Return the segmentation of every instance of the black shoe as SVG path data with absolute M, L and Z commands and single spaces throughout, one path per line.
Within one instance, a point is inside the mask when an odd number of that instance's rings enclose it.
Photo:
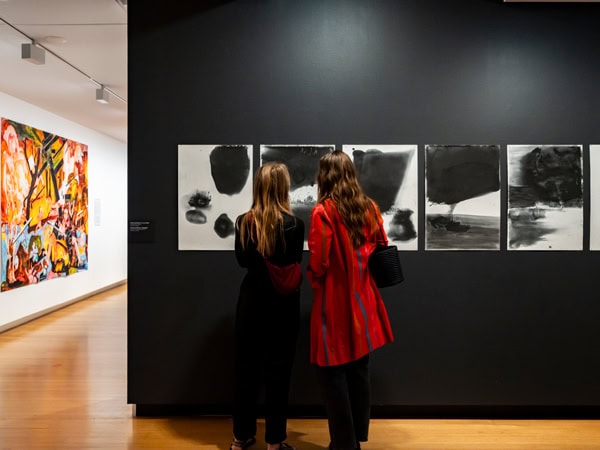
M 233 447 L 239 447 L 243 450 L 247 449 L 256 443 L 256 437 L 252 437 L 245 440 L 239 440 L 235 438 L 233 440 L 230 446 L 230 450 L 233 450 Z

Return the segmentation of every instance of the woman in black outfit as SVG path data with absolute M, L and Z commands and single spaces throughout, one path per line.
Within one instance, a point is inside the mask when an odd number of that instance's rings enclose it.
M 255 177 L 252 208 L 236 219 L 235 252 L 238 263 L 248 269 L 241 286 L 236 311 L 235 328 L 233 430 L 234 437 L 230 450 L 243 450 L 256 443 L 257 400 L 261 382 L 265 387 L 265 439 L 268 450 L 288 450 L 294 448 L 283 441 L 287 438 L 287 407 L 292 365 L 295 354 L 300 315 L 299 289 L 288 295 L 276 294 L 265 264 L 265 259 L 278 266 L 299 263 L 302 257 L 304 237 L 304 223 L 291 214 L 289 197 L 290 179 L 286 165 L 271 161 L 260 167 Z

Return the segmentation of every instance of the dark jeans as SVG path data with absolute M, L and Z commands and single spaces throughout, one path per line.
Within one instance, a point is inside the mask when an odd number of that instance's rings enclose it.
M 370 401 L 369 354 L 357 360 L 343 365 L 327 367 L 317 367 L 317 375 L 325 405 L 331 441 L 331 448 L 338 450 L 354 450 L 359 448 L 359 442 L 367 442 L 370 417 Z
M 235 333 L 234 377 L 233 432 L 236 439 L 245 440 L 256 435 L 257 405 L 260 388 L 264 382 L 265 394 L 265 442 L 272 444 L 283 442 L 287 437 L 287 418 L 288 398 L 292 366 L 295 354 L 299 323 L 299 294 L 285 298 L 270 296 L 258 297 L 242 292 L 238 301 L 236 314 Z

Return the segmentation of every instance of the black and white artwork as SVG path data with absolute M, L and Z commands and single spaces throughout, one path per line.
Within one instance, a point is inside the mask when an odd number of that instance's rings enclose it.
M 590 249 L 595 251 L 600 250 L 600 145 L 590 145 L 590 202 L 591 206 L 590 215 Z
M 583 250 L 583 190 L 582 145 L 509 145 L 507 149 L 508 167 L 508 219 L 507 236 L 509 250 Z
M 178 145 L 178 250 L 234 250 L 234 224 L 237 216 L 250 208 L 252 199 L 252 145 Z
M 500 150 L 498 145 L 426 145 L 425 150 L 426 190 L 426 211 L 425 243 L 426 250 L 500 250 Z
M 308 249 L 307 238 L 311 212 L 317 201 L 318 196 L 317 187 L 317 178 L 319 167 L 319 161 L 322 156 L 335 150 L 335 145 L 261 145 L 260 150 L 261 165 L 267 162 L 280 162 L 286 164 L 289 172 L 291 181 L 290 198 L 292 213 L 305 222 L 305 249 Z
M 391 245 L 396 245 L 401 250 L 418 250 L 417 232 L 418 228 L 418 168 L 417 145 L 344 145 L 342 150 L 351 157 L 356 168 L 359 181 L 365 194 L 374 200 L 380 209 L 384 220 L 384 227 Z

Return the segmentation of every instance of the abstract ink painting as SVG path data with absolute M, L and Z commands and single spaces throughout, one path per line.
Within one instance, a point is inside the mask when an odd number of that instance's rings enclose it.
M 252 199 L 252 145 L 178 145 L 178 214 L 179 250 L 234 250 L 235 219 L 250 208 Z
M 591 207 L 590 214 L 590 250 L 600 250 L 600 145 L 590 145 L 590 203 Z
M 293 213 L 305 223 L 305 249 L 307 249 L 307 237 L 311 212 L 317 201 L 317 186 L 316 182 L 319 168 L 319 161 L 322 156 L 335 150 L 335 145 L 261 145 L 260 149 L 261 165 L 267 162 L 277 161 L 286 164 L 289 172 L 291 181 L 290 200 Z
M 509 250 L 583 250 L 583 192 L 582 145 L 508 145 L 508 152 L 508 226 L 507 234 Z
M 383 216 L 385 230 L 391 245 L 396 245 L 401 250 L 418 250 L 417 234 L 418 226 L 418 213 L 417 209 L 418 201 L 418 168 L 417 145 L 344 145 L 343 149 L 353 160 L 361 186 L 366 195 L 376 202 Z
M 500 250 L 500 150 L 498 145 L 428 145 L 425 149 L 426 189 L 426 250 Z
M 2 179 L 1 183 L 2 273 L 1 291 L 5 291 L 55 278 L 64 277 L 88 268 L 88 149 L 87 145 L 7 119 L 1 119 L 1 161 Z

